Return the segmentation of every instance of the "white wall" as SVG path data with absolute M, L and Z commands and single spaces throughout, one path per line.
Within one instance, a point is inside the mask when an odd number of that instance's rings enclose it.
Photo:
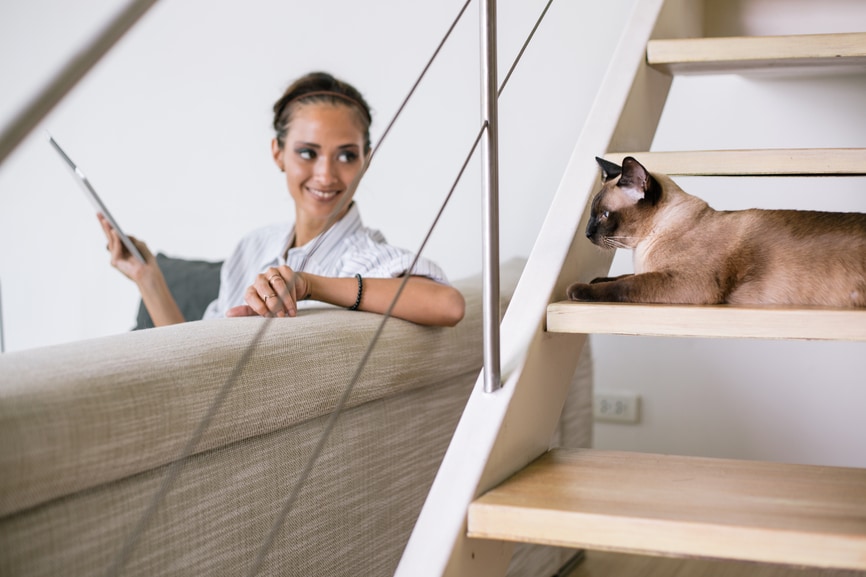
M 86 171 L 124 227 L 156 249 L 177 256 L 222 259 L 240 235 L 291 210 L 287 195 L 268 155 L 270 107 L 289 80 L 311 69 L 327 69 L 358 85 L 375 108 L 373 136 L 377 139 L 461 6 L 462 0 L 427 2 L 319 0 L 312 2 L 174 0 L 161 2 L 71 94 L 0 169 L 0 269 L 8 351 L 125 332 L 133 325 L 138 299 L 134 287 L 109 266 L 102 236 L 88 205 L 45 142 L 40 129 L 50 129 Z M 596 425 L 596 445 L 604 447 L 866 466 L 865 350 L 862 344 L 658 340 L 608 337 L 595 339 L 597 388 L 638 390 L 645 402 L 640 426 Z M 633 0 L 557 1 L 501 100 L 502 257 L 528 254 Z M 357 197 L 367 224 L 381 228 L 393 243 L 415 248 L 453 180 L 478 127 L 477 7 L 475 2 L 379 154 Z M 865 146 L 864 77 L 827 78 L 815 92 L 792 80 L 696 79 L 676 83 L 655 147 L 659 149 L 691 146 Z M 103 24 L 119 4 L 108 0 L 33 0 L 0 4 L 0 122 L 4 123 L 72 51 Z M 865 210 L 862 179 L 812 179 L 800 184 L 785 182 L 770 195 L 753 191 L 765 181 L 741 180 L 693 181 L 681 183 L 720 208 L 762 204 L 788 206 L 801 200 L 815 207 Z M 476 160 L 464 178 L 427 252 L 455 278 L 480 270 L 480 178 Z M 500 1 L 500 79 L 546 2 L 540 0 Z M 615 267 L 628 269 L 628 255 L 618 255 Z M 739 141 L 741 131 L 756 137 L 752 144 Z M 826 96 L 844 87 L 849 97 Z
M 326 69 L 356 84 L 374 108 L 373 139 L 377 140 L 464 3 L 460 0 L 429 2 L 319 0 L 315 2 L 176 0 L 158 3 L 118 46 L 101 62 L 0 169 L 0 268 L 8 351 L 127 331 L 133 324 L 139 300 L 134 286 L 109 266 L 104 239 L 87 202 L 47 144 L 41 130 L 48 129 L 84 169 L 124 229 L 148 242 L 151 249 L 182 257 L 224 258 L 244 231 L 288 216 L 291 206 L 281 178 L 270 160 L 270 107 L 290 80 L 312 69 Z M 502 97 L 502 257 L 528 254 L 619 34 L 619 20 L 603 21 L 603 10 L 621 13 L 633 0 L 617 0 L 600 7 L 590 2 L 555 3 Z M 451 186 L 480 126 L 478 8 L 473 2 L 403 116 L 381 148 L 357 196 L 366 224 L 382 229 L 394 244 L 415 250 Z M 78 45 L 100 28 L 120 3 L 106 0 L 40 1 L 0 3 L 0 121 L 4 123 Z M 480 177 L 477 157 L 464 177 L 427 251 L 455 279 L 481 270 Z M 500 79 L 547 2 L 540 0 L 500 1 Z M 591 59 L 582 49 L 592 44 Z

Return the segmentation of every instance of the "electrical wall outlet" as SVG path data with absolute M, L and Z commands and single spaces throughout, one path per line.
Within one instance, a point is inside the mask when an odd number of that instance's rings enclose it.
M 595 422 L 626 423 L 638 423 L 640 419 L 640 396 L 636 393 L 624 391 L 599 391 L 594 394 L 593 413 Z

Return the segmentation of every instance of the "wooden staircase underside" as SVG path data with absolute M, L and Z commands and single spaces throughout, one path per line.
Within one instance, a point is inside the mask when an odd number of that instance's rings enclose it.
M 647 43 L 647 61 L 654 68 L 672 74 L 717 73 L 745 73 L 763 70 L 775 70 L 795 68 L 819 69 L 824 72 L 834 72 L 852 70 L 866 70 L 866 32 L 860 33 L 797 35 L 762 37 L 656 39 Z
M 832 148 L 828 149 L 762 149 L 740 150 L 623 152 L 607 153 L 604 158 L 619 165 L 626 156 L 634 157 L 651 171 L 676 176 L 858 176 L 866 174 L 866 148 Z

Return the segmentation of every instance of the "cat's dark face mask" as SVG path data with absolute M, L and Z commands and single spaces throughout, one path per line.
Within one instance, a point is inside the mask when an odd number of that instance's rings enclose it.
M 593 199 L 590 216 L 585 233 L 588 239 L 601 248 L 633 248 L 646 233 L 644 229 L 651 220 L 649 213 L 653 212 L 661 194 L 661 187 L 645 168 L 632 157 L 625 157 L 622 167 L 600 158 L 596 158 L 601 169 L 603 186 Z

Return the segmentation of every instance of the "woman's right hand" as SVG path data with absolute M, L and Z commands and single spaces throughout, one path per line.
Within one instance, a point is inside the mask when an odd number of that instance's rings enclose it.
M 99 212 L 97 215 L 107 239 L 107 248 L 111 257 L 111 265 L 139 285 L 151 268 L 155 265 L 155 260 L 145 243 L 130 236 L 130 240 L 134 243 L 145 258 L 147 263 L 143 263 L 128 251 L 121 240 L 119 235 L 103 215 Z
M 297 301 L 312 298 L 312 285 L 309 279 L 302 273 L 294 271 L 288 266 L 282 265 L 278 267 L 272 267 L 257 276 L 253 284 L 248 287 L 244 296 L 246 304 L 233 307 L 227 311 L 226 317 L 253 316 L 257 315 L 265 317 L 295 317 L 297 313 Z

